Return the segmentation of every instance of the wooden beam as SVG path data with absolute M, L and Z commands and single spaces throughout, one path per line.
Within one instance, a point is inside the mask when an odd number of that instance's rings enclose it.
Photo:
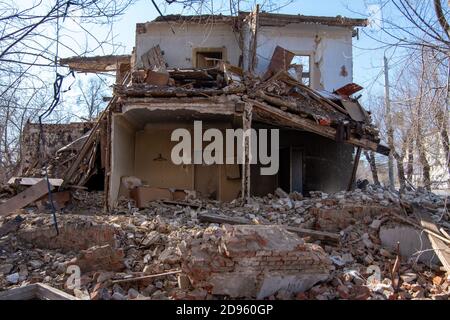
M 7 216 L 11 214 L 16 210 L 20 209 L 26 206 L 42 197 L 48 193 L 47 180 L 43 180 L 28 188 L 7 201 L 7 202 L 0 205 L 0 216 Z M 53 189 L 53 186 L 50 188 Z
M 348 191 L 350 191 L 354 189 L 354 185 L 359 162 L 360 161 L 361 151 L 361 147 L 357 147 L 357 151 L 354 160 L 354 162 L 351 176 L 347 190 Z
M 74 296 L 45 284 L 41 283 L 36 283 L 21 287 L 8 290 L 0 292 L 0 300 L 63 300 L 80 300 Z
M 262 102 L 251 99 L 245 98 L 243 99 L 253 105 L 253 114 L 254 119 L 285 127 L 304 130 L 323 136 L 330 139 L 335 140 L 336 133 L 336 129 L 329 126 L 322 126 L 311 120 L 306 119 L 294 114 L 280 110 L 280 109 L 270 106 Z M 351 137 L 344 142 L 346 143 L 376 152 L 379 152 L 377 143 L 364 138 L 358 139 L 354 137 Z
M 150 275 L 132 278 L 130 278 L 115 280 L 111 281 L 112 284 L 120 283 L 124 283 L 136 281 L 151 279 L 172 275 L 178 274 L 182 272 L 181 270 L 176 270 L 174 271 L 170 271 L 163 273 Z
M 43 283 L 38 283 L 36 284 L 37 288 L 37 298 L 41 300 L 79 300 L 78 298 L 60 290 Z
M 326 232 L 295 227 L 285 226 L 286 230 L 297 234 L 301 237 L 309 237 L 314 240 L 318 240 L 326 242 L 335 244 L 340 242 L 340 235 L 335 233 Z M 197 215 L 200 222 L 206 222 L 224 224 L 253 224 L 251 221 L 244 218 L 223 216 L 214 214 L 209 214 L 201 213 Z
M 64 58 L 59 60 L 59 64 L 64 66 L 68 66 L 72 70 L 80 72 L 91 73 L 107 72 L 112 71 L 116 71 L 119 64 L 124 63 L 130 63 L 131 55 L 109 55 L 107 56 L 83 57 L 78 57 Z
M 8 180 L 8 184 L 16 184 L 25 185 L 29 186 L 34 185 L 41 181 L 45 179 L 45 178 L 24 177 L 12 177 L 12 178 Z M 51 185 L 56 186 L 61 186 L 63 182 L 63 180 L 62 179 L 50 178 L 49 181 Z

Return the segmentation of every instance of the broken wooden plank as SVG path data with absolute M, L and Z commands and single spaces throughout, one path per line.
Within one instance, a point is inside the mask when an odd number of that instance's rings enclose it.
M 41 300 L 79 300 L 78 298 L 58 289 L 52 287 L 46 284 L 42 283 L 37 283 L 37 298 Z
M 14 211 L 22 208 L 37 200 L 42 197 L 48 193 L 47 180 L 43 180 L 28 188 L 7 201 L 7 202 L 0 205 L 0 216 L 6 216 L 13 213 Z M 53 190 L 53 185 L 49 187 Z
M 0 227 L 0 238 L 12 232 L 13 232 L 17 231 L 22 223 L 25 219 L 18 215 L 13 219 L 5 223 L 1 226 Z
M 37 284 L 32 284 L 30 285 L 29 285 L 0 292 L 0 300 L 32 300 L 37 298 Z
M 73 296 L 62 291 L 45 284 L 41 283 L 36 283 L 21 287 L 8 290 L 0 292 L 0 300 L 80 300 Z
M 268 122 L 271 124 L 277 124 L 281 126 L 305 130 L 334 140 L 336 135 L 336 129 L 328 126 L 322 126 L 311 120 L 306 119 L 299 116 L 268 105 L 266 103 L 244 97 L 244 101 L 251 103 L 253 107 L 253 117 L 262 122 Z M 390 149 L 384 150 L 379 150 L 379 144 L 373 141 L 363 138 L 359 139 L 354 137 L 351 137 L 344 142 L 380 153 L 384 154 Z
M 115 280 L 111 281 L 112 284 L 121 283 L 123 283 L 137 281 L 156 278 L 171 275 L 178 274 L 182 272 L 181 270 L 174 270 L 176 271 L 171 271 L 163 273 L 145 276 L 130 278 Z
M 253 223 L 249 220 L 244 218 L 236 217 L 229 217 L 220 215 L 203 213 L 199 213 L 198 216 L 199 221 L 204 222 L 216 223 L 223 224 L 251 224 Z
M 8 184 L 16 184 L 29 186 L 34 185 L 41 181 L 45 179 L 45 178 L 25 177 L 12 177 L 12 178 L 8 180 Z M 49 181 L 51 185 L 56 186 L 61 186 L 63 182 L 63 179 L 50 178 Z
M 112 71 L 116 71 L 118 66 L 123 63 L 130 63 L 131 55 L 109 55 L 108 56 L 80 57 L 82 56 L 60 59 L 59 64 L 64 66 L 68 66 L 72 70 L 80 72 L 91 73 L 95 73 Z
M 183 201 L 179 201 L 163 200 L 162 203 L 170 205 L 176 205 L 180 206 L 189 207 L 196 209 L 202 208 L 201 207 L 201 205 L 187 202 Z
M 433 248 L 435 253 L 441 262 L 447 272 L 450 272 L 450 248 L 447 241 L 444 241 L 445 238 L 441 236 L 436 236 L 440 233 L 439 229 L 433 221 L 429 213 L 425 209 L 421 208 L 416 205 L 413 205 L 413 212 L 416 217 L 419 221 L 421 226 L 426 230 L 429 230 L 433 232 L 433 234 L 428 232 L 428 237 Z
M 255 93 L 257 97 L 261 98 L 267 102 L 271 104 L 273 104 L 277 106 L 282 110 L 287 110 L 290 112 L 297 113 L 295 114 L 299 113 L 300 109 L 295 102 L 287 101 L 280 98 L 271 96 L 266 94 L 261 90 Z
M 287 230 L 291 232 L 296 233 L 301 237 L 309 237 L 314 240 L 318 240 L 326 242 L 335 243 L 339 243 L 340 241 L 340 236 L 339 234 L 322 231 L 308 229 L 293 227 L 287 226 L 286 229 Z
M 314 240 L 318 240 L 326 242 L 335 243 L 340 243 L 340 235 L 338 234 L 327 232 L 294 227 L 289 226 L 285 226 L 286 230 L 297 234 L 301 237 L 309 237 Z M 200 213 L 197 218 L 202 222 L 206 222 L 224 224 L 254 224 L 249 220 L 244 218 L 236 217 L 228 217 L 214 214 L 210 214 Z

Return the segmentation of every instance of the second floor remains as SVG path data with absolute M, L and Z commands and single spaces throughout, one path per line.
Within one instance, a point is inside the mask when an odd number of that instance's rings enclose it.
M 132 60 L 135 68 L 140 70 L 143 66 L 143 56 L 154 46 L 159 45 L 169 68 L 197 68 L 214 67 L 218 60 L 222 60 L 258 75 L 263 76 L 269 65 L 277 45 L 294 54 L 289 70 L 294 77 L 314 89 L 320 90 L 333 91 L 353 81 L 353 65 L 352 42 L 358 31 L 357 27 L 362 27 L 367 24 L 367 20 L 339 17 L 326 17 L 261 13 L 251 13 L 241 13 L 237 16 L 210 15 L 206 16 L 183 16 L 179 15 L 160 17 L 151 22 L 137 24 L 135 49 Z

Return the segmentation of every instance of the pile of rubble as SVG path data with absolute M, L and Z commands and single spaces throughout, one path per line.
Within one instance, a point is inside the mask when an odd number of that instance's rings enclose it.
M 124 203 L 115 215 L 92 215 L 70 214 L 70 207 L 65 209 L 66 213 L 57 216 L 59 236 L 56 231 L 52 216 L 45 213 L 34 213 L 32 208 L 23 209 L 21 215 L 0 219 L 0 291 L 37 282 L 43 282 L 83 299 L 211 299 L 226 298 L 311 299 L 448 299 L 450 292 L 450 278 L 434 255 L 425 256 L 426 252 L 408 252 L 407 243 L 402 242 L 397 248 L 396 239 L 389 232 L 399 227 L 415 229 L 419 243 L 424 232 L 405 223 L 415 218 L 408 207 L 416 203 L 430 212 L 434 223 L 441 230 L 444 239 L 450 223 L 447 199 L 424 191 L 408 192 L 401 195 L 370 184 L 366 189 L 330 194 L 313 191 L 308 199 L 297 193 L 287 194 L 280 190 L 263 198 L 253 198 L 244 206 L 237 200 L 231 203 L 195 200 L 177 203 L 154 202 L 144 209 L 135 208 L 131 203 Z M 72 264 L 81 268 L 79 287 L 72 287 L 73 273 Z M 337 234 L 337 243 L 318 236 L 323 234 Z M 301 230 L 310 230 L 310 236 L 301 234 Z

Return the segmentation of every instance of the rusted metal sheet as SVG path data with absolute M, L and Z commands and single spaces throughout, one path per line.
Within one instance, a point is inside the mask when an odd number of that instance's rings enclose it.
M 334 91 L 334 93 L 346 97 L 348 97 L 353 94 L 362 90 L 364 88 L 359 85 L 354 83 L 350 83 Z

